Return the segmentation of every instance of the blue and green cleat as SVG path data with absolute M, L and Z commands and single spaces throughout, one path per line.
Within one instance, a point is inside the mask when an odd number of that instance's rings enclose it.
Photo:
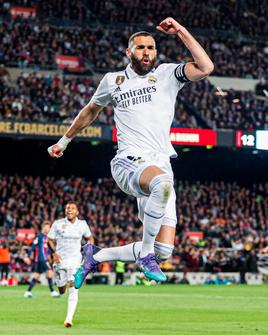
M 167 279 L 166 275 L 161 271 L 157 262 L 155 254 L 151 253 L 150 253 L 145 257 L 143 258 L 139 257 L 137 258 L 136 263 L 138 267 L 144 274 L 148 279 L 157 281 L 158 282 L 165 282 Z
M 83 249 L 82 256 L 83 254 L 83 261 L 82 263 L 74 275 L 74 288 L 79 289 L 82 285 L 87 276 L 89 272 L 95 272 L 99 263 L 99 262 L 94 260 L 93 255 L 94 251 L 94 247 L 97 248 L 91 244 L 88 243 Z

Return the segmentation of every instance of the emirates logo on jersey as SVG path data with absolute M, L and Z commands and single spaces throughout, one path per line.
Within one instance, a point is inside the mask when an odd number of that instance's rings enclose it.
M 141 103 L 145 103 L 153 101 L 152 100 L 152 94 L 157 91 L 156 86 L 152 86 L 140 88 L 134 90 L 130 89 L 128 91 L 120 93 L 121 94 L 115 94 L 113 97 L 115 107 L 116 106 L 120 105 L 119 106 L 124 108 L 128 108 L 131 105 L 137 105 Z
M 122 84 L 124 82 L 125 78 L 125 76 L 117 76 L 115 82 L 117 86 L 118 84 L 118 86 Z

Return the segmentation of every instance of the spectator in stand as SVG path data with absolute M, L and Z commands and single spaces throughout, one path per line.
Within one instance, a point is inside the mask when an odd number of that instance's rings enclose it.
M 83 24 L 85 20 L 95 20 L 114 24 L 137 24 L 141 23 L 151 27 L 155 22 L 159 22 L 163 17 L 171 16 L 175 13 L 183 13 L 183 24 L 194 28 L 205 29 L 221 30 L 235 32 L 239 31 L 244 34 L 252 36 L 260 35 L 265 37 L 268 28 L 266 19 L 268 15 L 267 4 L 266 0 L 245 1 L 209 0 L 201 2 L 195 2 L 188 0 L 181 2 L 170 0 L 157 0 L 146 2 L 139 0 L 134 1 L 126 0 L 96 0 L 84 1 L 64 0 L 56 1 L 50 0 L 37 2 L 32 0 L 13 0 L 11 5 L 15 6 L 36 7 L 38 19 L 56 18 L 63 23 L 73 23 L 74 20 L 78 24 Z M 0 14 L 5 15 L 9 15 L 9 10 L 11 2 L 4 1 L 0 10 Z
M 161 0 L 146 2 L 139 0 L 134 1 L 116 0 L 107 1 L 105 0 L 88 1 L 88 6 L 102 21 L 115 24 L 119 22 L 122 23 L 146 23 L 149 27 L 166 16 L 171 16 L 175 13 L 183 13 L 183 24 L 194 28 L 211 29 L 227 30 L 236 31 L 240 29 L 243 33 L 248 34 L 252 36 L 257 35 L 266 35 L 268 30 L 267 19 L 268 13 L 266 0 L 248 1 L 236 1 L 208 0 L 200 2 L 194 2 L 190 0 L 181 1 Z
M 13 21 L 0 23 L 0 61 L 7 65 L 13 66 L 56 69 L 55 55 L 77 56 L 81 60 L 86 60 L 96 72 L 116 71 L 123 68 L 128 64 L 124 51 L 128 39 L 135 27 L 128 26 L 123 28 L 115 26 L 111 29 L 100 24 L 93 27 L 57 27 L 34 20 L 30 22 Z M 267 53 L 268 45 L 266 40 L 249 40 L 245 38 L 238 39 L 234 37 L 198 35 L 198 38 L 212 59 L 215 59 L 215 66 L 214 75 L 233 77 L 260 78 L 267 77 Z M 178 49 L 175 38 L 165 39 L 161 36 L 156 35 L 160 62 L 187 62 L 191 59 L 185 47 L 181 44 Z
M 261 129 L 268 129 L 268 101 L 249 91 L 241 91 L 241 92 L 230 90 L 225 92 L 225 96 L 221 95 L 216 88 L 207 81 L 203 81 L 195 84 L 184 88 L 188 91 L 182 98 L 182 102 L 191 105 L 197 115 L 210 127 L 214 129 L 219 129 L 223 128 L 228 129 L 242 129 L 246 130 Z
M 10 253 L 9 248 L 6 242 L 3 242 L 1 247 L 0 245 L 0 262 L 1 280 L 1 284 L 3 285 L 7 285 L 7 281 L 9 272 L 10 262 Z

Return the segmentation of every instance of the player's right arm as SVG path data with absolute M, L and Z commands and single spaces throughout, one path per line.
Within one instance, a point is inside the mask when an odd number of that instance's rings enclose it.
M 54 263 L 57 264 L 59 264 L 61 262 L 61 258 L 60 257 L 56 251 L 56 249 L 55 240 L 54 240 L 50 238 L 49 237 L 48 242 L 49 249 L 52 255 Z
M 53 258 L 53 260 L 55 264 L 59 264 L 61 262 L 61 258 L 60 257 L 56 251 L 56 224 L 57 226 L 56 220 L 52 225 L 47 235 L 48 239 L 48 247 Z
M 63 137 L 54 145 L 48 148 L 48 151 L 51 157 L 58 158 L 62 156 L 63 152 L 74 137 L 82 130 L 91 124 L 97 117 L 100 112 L 103 108 L 103 107 L 108 106 L 111 101 L 111 96 L 109 86 L 108 74 L 106 74 L 101 81 L 91 100 L 79 113 Z
M 58 158 L 62 156 L 63 152 L 74 137 L 85 128 L 91 124 L 97 117 L 100 112 L 103 108 L 103 107 L 96 104 L 91 100 L 79 113 L 72 123 L 71 125 L 63 137 L 55 144 L 48 148 L 48 152 L 51 157 Z

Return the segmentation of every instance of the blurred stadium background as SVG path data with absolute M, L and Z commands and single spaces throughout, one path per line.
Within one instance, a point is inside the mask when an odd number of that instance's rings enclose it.
M 168 273 L 170 283 L 225 283 L 262 284 L 267 280 L 268 268 L 268 62 L 268 0 L 214 0 L 194 1 L 156 0 L 150 1 L 112 0 L 56 1 L 0 0 L 0 140 L 1 152 L 0 175 L 0 243 L 6 243 L 10 254 L 8 282 L 3 279 L 2 284 L 16 285 L 28 283 L 32 269 L 23 260 L 34 237 L 45 218 L 52 221 L 64 215 L 64 205 L 71 199 L 79 202 L 81 216 L 87 220 L 99 246 L 114 246 L 141 239 L 142 226 L 138 219 L 135 199 L 125 196 L 115 185 L 110 174 L 109 163 L 115 153 L 116 147 L 112 108 L 106 108 L 97 121 L 74 141 L 62 159 L 56 161 L 49 158 L 46 149 L 64 133 L 70 122 L 83 106 L 89 101 L 103 74 L 123 68 L 128 64 L 124 51 L 131 32 L 144 29 L 155 33 L 158 47 L 158 62 L 182 62 L 190 60 L 190 56 L 178 39 L 156 33 L 154 26 L 166 16 L 173 16 L 189 29 L 205 48 L 215 65 L 215 72 L 207 80 L 187 85 L 178 96 L 175 117 L 171 131 L 171 137 L 179 156 L 173 163 L 176 182 L 178 221 L 174 256 L 163 267 Z M 89 283 L 114 283 L 113 264 L 104 264 Z M 140 282 L 133 265 L 126 265 L 125 281 L 130 284 Z

